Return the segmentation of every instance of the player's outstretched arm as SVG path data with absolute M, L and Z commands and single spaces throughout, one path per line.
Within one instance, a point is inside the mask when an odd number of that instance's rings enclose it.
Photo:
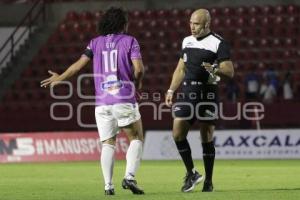
M 134 75 L 136 88 L 139 90 L 142 88 L 142 81 L 144 74 L 144 66 L 142 60 L 143 59 L 132 59 L 132 61 L 134 69 Z
M 51 76 L 48 78 L 41 81 L 41 87 L 45 87 L 46 88 L 48 86 L 53 87 L 58 84 L 62 81 L 66 80 L 71 77 L 83 68 L 90 60 L 91 59 L 85 56 L 82 56 L 81 58 L 77 60 L 77 61 L 67 68 L 67 70 L 61 74 L 60 75 L 56 73 L 49 70 L 48 72 Z
M 167 92 L 165 102 L 168 107 L 172 106 L 172 100 L 174 92 L 177 90 L 184 78 L 185 74 L 185 65 L 183 59 L 179 59 L 177 66 L 173 74 L 173 75 L 172 79 L 171 84 Z

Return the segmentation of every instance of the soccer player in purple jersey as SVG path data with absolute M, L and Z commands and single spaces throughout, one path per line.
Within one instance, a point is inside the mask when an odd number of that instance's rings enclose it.
M 67 70 L 61 74 L 49 71 L 51 76 L 41 82 L 41 87 L 54 86 L 76 74 L 81 69 L 91 60 L 93 60 L 93 70 L 95 87 L 96 99 L 95 117 L 102 145 L 101 164 L 105 185 L 105 195 L 115 195 L 114 186 L 112 182 L 116 137 L 120 129 L 126 133 L 130 141 L 126 156 L 127 163 L 125 175 L 121 185 L 125 189 L 130 189 L 133 194 L 144 194 L 144 191 L 138 187 L 134 177 L 139 166 L 142 154 L 143 136 L 143 131 L 140 113 L 135 95 L 136 89 L 141 89 L 144 69 L 140 51 L 140 46 L 135 38 L 125 34 L 127 27 L 127 15 L 121 8 L 109 8 L 101 19 L 98 25 L 100 36 L 91 40 L 81 58 L 67 68 Z

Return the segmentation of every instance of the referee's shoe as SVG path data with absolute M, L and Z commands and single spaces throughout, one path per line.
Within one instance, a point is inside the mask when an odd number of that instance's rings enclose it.
M 212 192 L 213 190 L 213 186 L 212 181 L 209 181 L 205 180 L 203 186 L 202 192 Z
M 200 183 L 203 179 L 203 176 L 201 175 L 196 171 L 193 173 L 187 173 L 184 179 L 184 184 L 181 189 L 182 192 L 189 192 L 193 190 L 196 185 Z

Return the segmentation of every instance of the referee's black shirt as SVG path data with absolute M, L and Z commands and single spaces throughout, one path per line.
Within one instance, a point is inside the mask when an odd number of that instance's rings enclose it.
M 198 38 L 191 36 L 185 37 L 182 43 L 182 48 L 181 57 L 184 62 L 186 67 L 185 76 L 185 80 L 187 81 L 191 80 L 196 81 L 200 81 L 206 83 L 208 79 L 208 73 L 202 65 L 203 61 L 204 62 L 212 64 L 216 62 L 219 63 L 226 60 L 230 60 L 230 49 L 228 44 L 223 38 L 216 34 L 211 32 L 205 36 Z

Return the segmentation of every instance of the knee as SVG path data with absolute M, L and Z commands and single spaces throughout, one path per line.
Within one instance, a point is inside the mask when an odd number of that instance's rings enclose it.
M 139 131 L 134 129 L 131 131 L 127 131 L 126 134 L 129 140 L 130 141 L 135 140 L 139 140 L 143 142 L 144 140 L 144 135 L 142 131 Z
M 213 142 L 213 141 L 214 125 L 206 124 L 202 124 L 200 128 L 202 143 L 208 143 Z
M 106 140 L 102 141 L 102 144 L 107 144 L 115 146 L 116 141 L 116 137 L 111 137 L 113 138 L 110 138 Z
M 176 120 L 176 118 L 173 123 L 173 133 L 172 131 L 173 139 L 176 141 L 174 142 L 179 142 L 185 140 L 188 133 L 189 129 L 191 125 L 190 123 L 184 120 L 179 120 L 181 119 Z
M 139 140 L 143 142 L 144 142 L 144 138 L 142 134 L 138 134 L 134 135 L 128 135 L 129 142 L 130 141 L 135 140 Z
M 175 142 L 178 142 L 183 141 L 186 137 L 178 131 L 173 131 L 173 138 Z

